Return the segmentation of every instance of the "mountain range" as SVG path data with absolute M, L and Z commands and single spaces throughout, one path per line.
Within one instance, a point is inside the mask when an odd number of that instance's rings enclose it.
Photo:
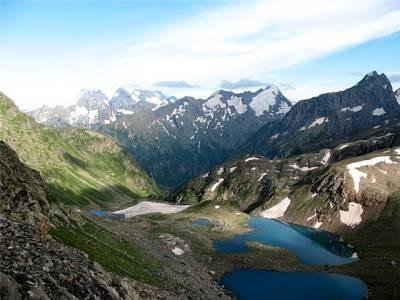
M 99 128 L 99 132 L 111 136 L 137 159 L 150 176 L 163 188 L 169 190 L 173 189 L 216 164 L 226 159 L 250 136 L 270 120 L 281 118 L 290 108 L 292 104 L 279 90 L 276 86 L 272 85 L 257 91 L 237 94 L 227 91 L 218 91 L 206 99 L 198 99 L 186 97 L 154 110 L 148 110 L 125 116 L 117 121 Z
M 94 90 L 82 89 L 75 104 L 67 107 L 61 106 L 52 107 L 45 105 L 35 110 L 28 112 L 38 122 L 55 127 L 75 127 L 96 128 L 101 125 L 110 123 L 126 115 L 145 110 L 153 110 L 165 105 L 176 100 L 174 97 L 168 97 L 158 91 L 154 91 L 138 89 L 134 89 L 130 92 L 123 88 L 119 88 L 110 100 L 100 89 Z
M 295 104 L 287 99 L 275 85 L 270 85 L 255 92 L 236 93 L 222 90 L 216 92 L 206 99 L 197 99 L 190 97 L 179 99 L 172 97 L 168 98 L 159 92 L 134 89 L 131 93 L 122 88 L 118 89 L 112 99 L 108 100 L 101 91 L 87 91 L 83 93 L 75 106 L 70 107 L 69 111 L 85 111 L 84 119 L 67 117 L 61 120 L 70 120 L 67 126 L 88 126 L 112 137 L 137 160 L 144 169 L 164 190 L 171 191 L 196 176 L 229 158 L 249 153 L 261 154 L 270 158 L 283 157 L 312 152 L 325 148 L 331 148 L 374 126 L 382 126 L 382 122 L 398 114 L 399 110 L 400 89 L 394 92 L 387 77 L 374 71 L 368 74 L 356 85 L 344 91 L 324 94 Z M 52 124 L 59 114 L 47 113 L 45 121 L 37 111 L 30 114 L 40 122 Z M 93 111 L 93 107 L 98 107 L 97 114 Z
M 66 108 L 58 107 L 51 109 L 44 107 L 29 114 L 39 122 L 55 126 L 91 127 L 112 137 L 129 152 L 133 155 L 150 176 L 152 176 L 161 187 L 168 190 L 174 189 L 192 177 L 229 157 L 239 145 L 243 144 L 248 137 L 254 133 L 269 121 L 281 118 L 292 107 L 292 102 L 287 99 L 275 85 L 270 85 L 255 92 L 245 92 L 238 94 L 228 91 L 218 91 L 206 99 L 198 99 L 187 97 L 178 100 L 172 96 L 168 98 L 159 92 L 139 90 L 133 90 L 132 94 L 123 89 L 119 89 L 109 102 L 101 91 L 86 91 L 82 93 L 76 105 Z
M 210 201 L 228 204 L 248 214 L 280 219 L 285 221 L 343 234 L 360 228 L 384 214 L 392 198 L 397 196 L 400 189 L 399 171 L 400 155 L 400 104 L 398 100 L 399 90 L 393 92 L 390 82 L 385 75 L 371 72 L 354 86 L 344 91 L 326 94 L 296 103 L 283 118 L 270 121 L 246 141 L 237 151 L 235 157 L 198 176 L 176 190 L 169 196 L 170 200 L 183 204 L 190 204 Z

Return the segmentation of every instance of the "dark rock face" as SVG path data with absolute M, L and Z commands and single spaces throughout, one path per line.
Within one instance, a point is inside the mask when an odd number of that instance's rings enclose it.
M 230 156 L 235 149 L 269 120 L 280 119 L 291 107 L 291 102 L 284 97 L 277 87 L 270 86 L 255 92 L 246 92 L 238 94 L 228 91 L 218 91 L 205 100 L 188 97 L 183 98 L 153 111 L 145 111 L 126 116 L 111 124 L 101 127 L 99 131 L 115 138 L 124 148 L 128 150 L 148 173 L 163 187 L 170 190 L 182 184 L 191 178 L 221 162 Z
M 304 153 L 317 151 L 324 148 L 332 148 L 342 142 L 373 128 L 380 125 L 385 121 L 398 116 L 400 112 L 400 108 L 390 83 L 385 75 L 374 72 L 368 74 L 356 85 L 342 92 L 324 94 L 310 99 L 298 102 L 283 119 L 268 123 L 249 139 L 246 145 L 242 147 L 241 152 L 259 153 L 271 157 L 284 157 Z
M 47 215 L 50 208 L 50 205 L 47 199 L 47 195 L 44 184 L 40 176 L 39 172 L 31 169 L 19 161 L 17 154 L 6 144 L 0 140 L 0 212 L 26 221 L 36 226 L 45 233 L 49 229 L 49 225 Z

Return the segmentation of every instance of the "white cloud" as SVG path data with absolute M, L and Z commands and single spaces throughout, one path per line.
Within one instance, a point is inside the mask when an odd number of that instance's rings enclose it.
M 119 85 L 132 81 L 138 82 L 144 86 L 151 86 L 152 82 L 185 80 L 197 84 L 203 88 L 192 92 L 204 97 L 222 80 L 236 81 L 242 78 L 263 78 L 268 73 L 314 59 L 360 43 L 393 33 L 400 30 L 400 3 L 396 0 L 343 0 L 331 1 L 328 6 L 326 1 L 306 0 L 297 1 L 285 0 L 271 0 L 251 2 L 230 2 L 224 7 L 195 16 L 191 16 L 159 29 L 127 47 L 107 53 L 105 45 L 104 53 L 95 55 L 91 52 L 80 52 L 59 58 L 54 56 L 49 63 L 34 64 L 31 70 L 22 67 L 16 68 L 12 65 L 2 67 L 4 74 L 0 78 L 1 88 L 17 99 L 22 106 L 36 106 L 40 103 L 63 103 L 80 88 L 95 86 L 111 93 Z M 65 92 L 55 100 L 54 95 L 60 88 Z

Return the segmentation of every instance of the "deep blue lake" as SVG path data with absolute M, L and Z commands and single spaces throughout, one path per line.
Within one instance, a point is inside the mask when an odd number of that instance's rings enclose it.
M 236 269 L 227 273 L 222 276 L 219 283 L 227 289 L 232 291 L 239 300 L 259 300 L 263 299 L 292 300 L 360 300 L 367 294 L 367 286 L 360 280 L 356 278 L 339 274 L 302 272 L 277 272 L 257 270 Z
M 248 223 L 253 231 L 238 235 L 230 239 L 214 241 L 214 247 L 218 252 L 229 253 L 242 253 L 250 250 L 245 243 L 251 241 L 282 248 L 287 249 L 299 258 L 299 260 L 305 264 L 312 265 L 336 265 L 345 264 L 353 262 L 358 259 L 352 258 L 353 253 L 353 249 L 349 247 L 336 236 L 327 232 L 293 224 L 289 224 L 266 218 L 256 217 L 250 219 Z

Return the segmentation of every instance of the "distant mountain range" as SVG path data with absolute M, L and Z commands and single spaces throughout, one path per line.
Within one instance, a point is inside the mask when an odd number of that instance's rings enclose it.
M 364 133 L 369 129 L 382 126 L 384 122 L 398 115 L 400 110 L 400 89 L 394 92 L 386 75 L 370 72 L 358 84 L 344 91 L 325 94 L 293 104 L 282 93 L 274 84 L 254 92 L 237 93 L 221 90 L 216 92 L 206 99 L 165 97 L 161 92 L 136 89 L 130 92 L 121 87 L 110 100 L 99 90 L 83 91 L 76 104 L 68 108 L 59 107 L 51 108 L 45 107 L 30 113 L 37 121 L 60 127 L 70 126 L 94 128 L 100 132 L 111 136 L 135 158 L 145 170 L 162 188 L 171 191 L 187 181 L 227 159 L 249 153 L 264 155 L 269 158 L 280 157 L 288 157 L 334 147 Z
M 192 177 L 227 158 L 256 131 L 269 121 L 281 118 L 290 110 L 292 104 L 275 85 L 270 85 L 255 92 L 245 92 L 238 94 L 228 91 L 221 90 L 216 92 L 207 99 L 198 99 L 187 97 L 178 100 L 174 97 L 168 97 L 157 91 L 135 89 L 130 92 L 122 88 L 118 89 L 112 98 L 108 99 L 100 90 L 82 90 L 76 104 L 66 108 L 59 106 L 52 108 L 45 106 L 29 113 L 39 122 L 56 127 L 86 127 L 96 129 L 113 137 L 134 156 L 151 176 L 156 179 L 157 183 L 168 190 L 175 188 Z
M 96 128 L 104 124 L 108 124 L 123 116 L 146 110 L 153 110 L 165 105 L 176 100 L 174 97 L 168 97 L 158 91 L 153 91 L 138 89 L 134 89 L 130 92 L 123 88 L 119 88 L 110 100 L 101 90 L 89 90 L 85 89 L 81 91 L 75 104 L 71 106 L 67 107 L 60 106 L 52 107 L 45 105 L 34 111 L 28 112 L 37 121 L 55 127 L 75 127 Z

